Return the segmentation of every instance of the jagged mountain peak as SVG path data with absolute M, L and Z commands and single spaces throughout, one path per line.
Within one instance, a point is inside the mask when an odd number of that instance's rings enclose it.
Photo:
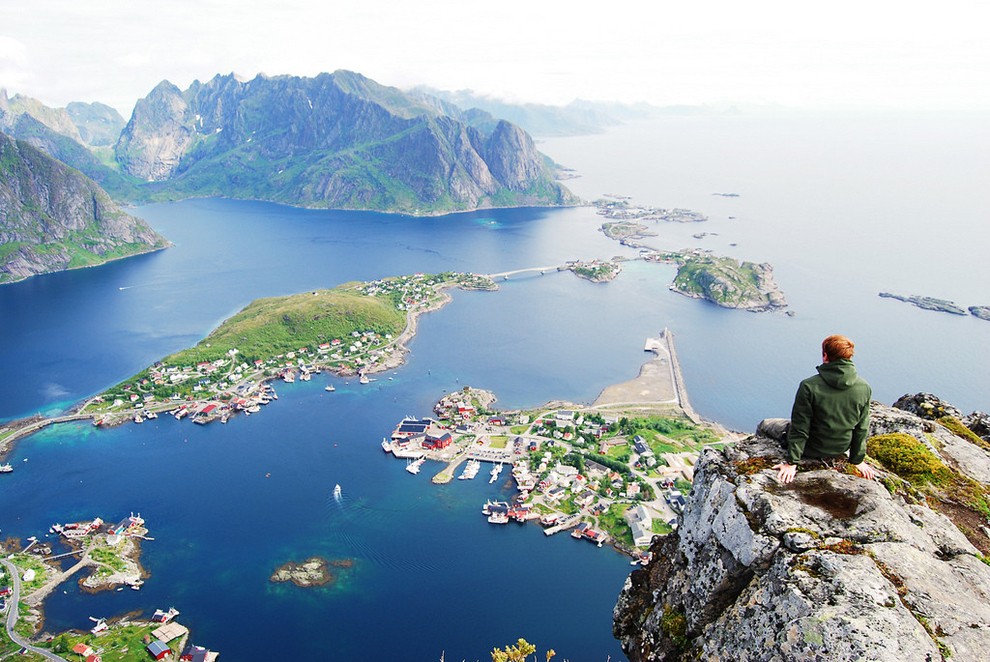
M 118 161 L 128 174 L 158 183 L 158 189 L 175 191 L 177 197 L 208 195 L 258 198 L 311 206 L 373 209 L 419 213 L 511 205 L 570 204 L 577 200 L 558 183 L 526 133 L 508 124 L 469 125 L 463 117 L 445 114 L 439 104 L 378 83 L 358 73 L 342 70 L 310 77 L 259 75 L 244 83 L 232 75 L 217 75 L 205 83 L 195 82 L 184 92 L 165 80 L 138 103 L 115 148 Z

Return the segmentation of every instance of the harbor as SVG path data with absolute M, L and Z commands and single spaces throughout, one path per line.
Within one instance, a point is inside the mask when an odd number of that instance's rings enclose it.
M 494 409 L 495 395 L 489 391 L 467 387 L 445 396 L 435 405 L 432 417 L 405 416 L 382 443 L 383 450 L 407 462 L 406 470 L 417 475 L 429 461 L 443 466 L 432 478 L 435 484 L 476 479 L 484 465 L 488 482 L 501 493 L 514 488 L 516 494 L 506 501 L 489 499 L 481 510 L 492 525 L 539 520 L 547 537 L 569 529 L 574 539 L 590 541 L 599 547 L 609 544 L 640 560 L 656 534 L 673 530 L 693 478 L 693 463 L 704 444 L 729 442 L 734 437 L 719 427 L 702 421 L 689 406 L 670 331 L 665 329 L 644 343 L 644 350 L 653 354 L 635 379 L 606 388 L 590 407 L 557 402 L 535 410 L 503 412 Z

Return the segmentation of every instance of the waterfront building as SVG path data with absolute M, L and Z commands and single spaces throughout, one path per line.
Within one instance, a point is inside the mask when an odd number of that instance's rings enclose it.
M 146 649 L 154 660 L 162 660 L 171 652 L 169 647 L 161 641 L 155 640 L 146 646 Z
M 648 546 L 652 541 L 653 536 L 652 527 L 652 518 L 645 506 L 641 505 L 637 506 L 626 511 L 625 516 L 629 524 L 632 531 L 633 541 L 636 546 Z

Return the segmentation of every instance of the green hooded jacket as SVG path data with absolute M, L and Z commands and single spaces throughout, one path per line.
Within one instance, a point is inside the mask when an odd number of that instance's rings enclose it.
M 792 409 L 790 428 L 788 434 L 788 461 L 793 465 L 803 457 L 816 458 L 840 456 L 848 450 L 850 463 L 857 464 L 864 462 L 866 451 L 865 447 L 869 426 L 872 390 L 868 383 L 857 375 L 854 364 L 845 358 L 825 363 L 817 367 L 818 374 L 802 381 L 799 386 Z

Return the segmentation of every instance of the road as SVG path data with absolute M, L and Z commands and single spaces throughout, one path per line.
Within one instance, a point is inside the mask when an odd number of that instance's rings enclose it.
M 10 574 L 13 585 L 13 593 L 9 602 L 9 609 L 5 623 L 7 634 L 16 644 L 49 660 L 67 662 L 65 659 L 47 650 L 33 646 L 13 630 L 19 616 L 18 609 L 21 585 L 20 575 L 18 569 L 12 563 L 5 559 L 0 559 L 0 561 Z

